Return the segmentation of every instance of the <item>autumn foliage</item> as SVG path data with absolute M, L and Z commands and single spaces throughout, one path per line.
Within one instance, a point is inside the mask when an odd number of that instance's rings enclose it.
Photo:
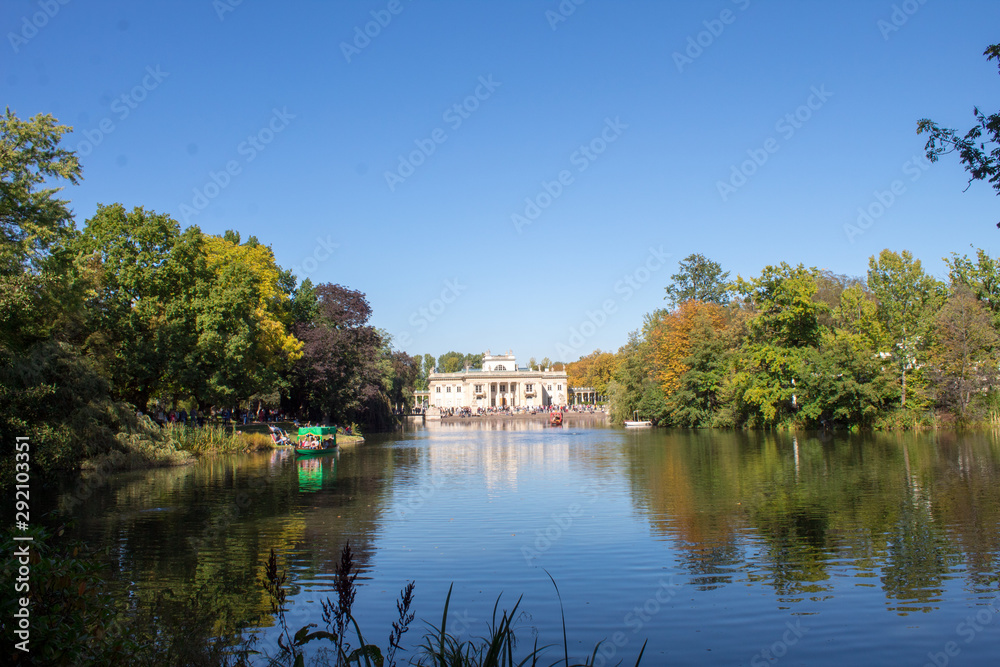
M 665 314 L 654 327 L 651 334 L 656 371 L 656 378 L 665 396 L 669 396 L 680 387 L 680 378 L 691 368 L 685 361 L 691 350 L 691 335 L 699 318 L 703 318 L 711 323 L 712 328 L 719 332 L 725 325 L 725 311 L 720 305 L 696 300 L 681 302 L 676 310 Z

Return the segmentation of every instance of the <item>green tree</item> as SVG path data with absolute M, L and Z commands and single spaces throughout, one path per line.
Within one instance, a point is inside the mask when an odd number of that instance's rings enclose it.
M 958 154 L 961 161 L 970 176 L 969 185 L 974 181 L 981 180 L 988 181 L 1000 196 L 1000 112 L 987 115 L 981 112 L 978 107 L 974 107 L 975 125 L 962 136 L 952 129 L 943 128 L 929 119 L 921 119 L 917 125 L 917 134 L 927 133 L 929 136 L 925 146 L 927 158 L 932 162 L 936 162 L 941 155 L 954 152 Z M 1000 44 L 994 44 L 987 47 L 983 54 L 987 57 L 987 61 L 996 60 L 1000 70 Z
M 665 298 L 674 307 L 685 301 L 696 300 L 723 305 L 729 302 L 731 286 L 728 280 L 729 272 L 722 272 L 721 265 L 699 254 L 691 254 L 679 263 L 680 271 L 670 277 L 673 282 L 665 288 L 666 292 Z
M 949 269 L 949 278 L 953 286 L 958 285 L 963 285 L 969 288 L 973 293 L 989 310 L 992 314 L 994 319 L 994 326 L 1000 326 L 1000 260 L 993 260 L 983 249 L 977 249 L 975 262 L 966 255 L 961 256 L 953 252 L 951 258 L 943 258 Z
M 449 351 L 439 357 L 437 364 L 437 373 L 454 373 L 463 370 L 466 362 L 466 355 L 455 351 Z
M 899 378 L 900 406 L 905 408 L 908 396 L 907 382 L 910 372 L 919 370 L 926 361 L 926 350 L 930 342 L 928 336 L 933 320 L 933 316 L 942 299 L 943 287 L 933 278 L 925 274 L 919 260 L 915 260 L 909 251 L 898 254 L 887 249 L 882 251 L 877 259 L 873 256 L 869 260 L 868 286 L 878 302 L 878 318 L 886 331 L 888 344 L 878 351 L 892 358 Z
M 727 344 L 717 313 L 708 308 L 700 308 L 693 316 L 688 336 L 690 341 L 686 356 L 682 361 L 685 371 L 679 378 L 678 385 L 668 398 L 667 405 L 670 412 L 669 421 L 676 426 L 692 428 L 712 426 L 720 406 L 721 394 L 732 355 L 732 351 Z
M 302 355 L 303 344 L 291 331 L 295 310 L 304 308 L 319 313 L 319 292 L 310 284 L 296 306 L 293 274 L 277 266 L 272 250 L 251 237 L 244 243 L 236 232 L 228 232 L 223 236 L 204 236 L 204 244 L 208 267 L 211 272 L 210 281 L 202 285 L 200 297 L 196 304 L 197 340 L 196 356 L 201 384 L 191 390 L 203 404 L 241 403 L 253 395 L 276 392 L 286 387 L 285 375 Z
M 413 357 L 402 351 L 396 351 L 388 350 L 388 356 L 391 367 L 391 373 L 388 392 L 388 399 L 394 409 L 400 409 L 407 414 L 414 403 L 414 397 L 413 392 L 418 382 L 421 362 L 420 357 Z
M 935 317 L 935 342 L 930 354 L 931 362 L 941 402 L 954 410 L 962 420 L 968 419 L 974 398 L 995 387 L 998 379 L 996 348 L 1000 342 L 990 314 L 968 287 L 958 285 Z
M 435 369 L 435 359 L 432 354 L 425 353 L 421 358 L 418 354 L 417 360 L 419 364 L 419 373 L 414 386 L 416 390 L 426 391 L 429 387 L 429 374 Z
M 62 135 L 72 130 L 69 126 L 58 125 L 51 115 L 39 114 L 26 121 L 21 120 L 8 107 L 0 122 L 0 275 L 6 278 L 27 273 L 38 273 L 54 248 L 64 245 L 73 235 L 74 230 L 72 214 L 67 207 L 68 201 L 55 198 L 61 187 L 41 187 L 51 179 L 62 179 L 77 185 L 82 175 L 77 157 L 70 151 L 59 147 Z
M 667 410 L 665 398 L 653 375 L 652 355 L 650 343 L 642 337 L 638 331 L 634 331 L 629 334 L 629 341 L 620 348 L 616 356 L 617 361 L 612 377 L 608 383 L 606 389 L 610 405 L 610 414 L 612 421 L 619 423 L 633 419 L 637 411 L 641 417 L 656 420 L 665 418 Z
M 80 347 L 88 332 L 83 306 L 89 282 L 73 268 L 71 246 L 77 235 L 66 201 L 55 198 L 59 188 L 42 186 L 62 178 L 76 184 L 81 174 L 76 156 L 58 146 L 62 136 L 68 129 L 42 114 L 25 123 L 8 111 L 0 121 L 0 487 L 12 483 L 15 459 L 13 451 L 16 436 L 28 436 L 32 444 L 31 466 L 40 476 L 51 469 L 74 467 L 81 459 L 141 442 L 144 447 L 139 457 L 149 460 L 171 449 L 160 433 L 146 434 L 128 407 L 110 401 L 109 388 L 94 359 L 84 356 Z
M 803 356 L 798 385 L 799 393 L 799 417 L 807 426 L 871 426 L 894 395 L 891 386 L 892 377 L 886 373 L 874 348 L 869 347 L 862 336 L 839 329 L 824 331 L 819 348 L 810 348 Z
M 144 410 L 151 396 L 177 380 L 177 374 L 188 375 L 194 370 L 185 361 L 194 344 L 195 313 L 191 305 L 199 299 L 201 287 L 210 275 L 201 245 L 202 237 L 196 227 L 181 235 L 178 223 L 165 214 L 157 214 L 138 207 L 129 212 L 120 204 L 99 207 L 94 216 L 89 219 L 75 246 L 81 272 L 89 278 L 91 289 L 87 303 L 89 335 L 84 348 L 99 360 L 107 375 L 114 395 Z
M 828 305 L 815 300 L 818 270 L 784 264 L 765 267 L 760 277 L 749 281 L 737 278 L 737 287 L 753 315 L 747 324 L 747 337 L 735 360 L 735 374 L 731 383 L 739 416 L 756 426 L 773 426 L 793 416 L 798 409 L 798 398 L 801 388 L 797 386 L 808 350 L 817 346 L 821 337 L 820 316 L 828 311 Z

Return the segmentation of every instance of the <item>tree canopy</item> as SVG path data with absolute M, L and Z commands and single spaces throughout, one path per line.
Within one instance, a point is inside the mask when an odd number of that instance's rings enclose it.
M 731 287 L 728 281 L 729 272 L 723 272 L 720 264 L 707 258 L 700 253 L 690 255 L 679 262 L 680 272 L 671 276 L 673 282 L 665 288 L 666 292 L 665 298 L 675 307 L 685 301 L 694 300 L 725 305 L 728 301 Z
M 989 114 L 983 113 L 978 106 L 972 110 L 976 122 L 964 135 L 960 135 L 956 130 L 942 127 L 937 123 L 929 119 L 922 119 L 917 122 L 917 134 L 925 133 L 929 135 L 925 147 L 927 158 L 932 162 L 937 162 L 941 155 L 957 153 L 969 176 L 969 186 L 974 181 L 987 181 L 1000 196 L 1000 112 Z M 987 57 L 987 61 L 996 60 L 1000 71 L 1000 44 L 994 44 L 987 47 L 983 54 Z

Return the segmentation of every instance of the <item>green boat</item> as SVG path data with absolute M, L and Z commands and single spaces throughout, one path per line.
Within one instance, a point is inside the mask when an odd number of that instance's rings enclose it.
M 333 445 L 322 448 L 308 448 L 296 447 L 296 454 L 303 456 L 327 454 L 337 451 L 336 434 L 336 427 L 331 427 L 324 426 L 320 427 L 300 427 L 298 431 L 298 435 L 297 439 L 299 443 L 303 442 L 304 438 L 311 436 L 319 438 L 326 444 Z
M 335 445 L 334 447 L 318 449 L 304 448 L 295 447 L 296 454 L 302 456 L 307 456 L 327 454 L 336 452 L 338 448 Z

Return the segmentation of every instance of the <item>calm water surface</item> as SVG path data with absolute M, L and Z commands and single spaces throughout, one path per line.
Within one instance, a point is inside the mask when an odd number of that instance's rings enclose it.
M 571 651 L 579 660 L 604 638 L 608 664 L 633 662 L 644 640 L 649 642 L 643 664 L 791 664 L 995 665 L 1000 655 L 998 560 L 1000 556 L 1000 440 L 992 435 L 831 436 L 544 427 L 519 421 L 487 424 L 447 424 L 376 437 L 331 457 L 303 460 L 285 452 L 209 459 L 187 468 L 131 473 L 108 480 L 77 508 L 77 533 L 93 545 L 110 547 L 130 594 L 141 600 L 166 587 L 180 595 L 200 592 L 231 619 L 252 618 L 269 607 L 256 580 L 270 548 L 278 550 L 292 586 L 291 626 L 318 621 L 342 545 L 349 540 L 362 567 L 355 610 L 369 641 L 385 645 L 400 587 L 415 579 L 417 619 L 439 623 L 446 591 L 454 583 L 449 626 L 469 637 L 482 634 L 497 596 L 508 609 L 522 593 L 520 630 L 524 642 L 561 643 L 558 598 L 546 571 L 556 580 L 564 602 Z M 423 632 L 420 625 L 406 637 L 413 645 Z M 264 628 L 264 642 L 274 639 L 273 628 Z

